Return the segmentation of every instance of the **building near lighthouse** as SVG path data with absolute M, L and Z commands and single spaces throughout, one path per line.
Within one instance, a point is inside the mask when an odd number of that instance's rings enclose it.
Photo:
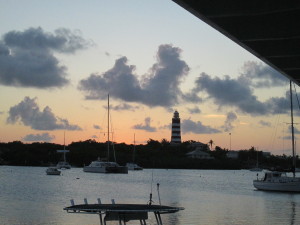
M 174 144 L 180 144 L 181 142 L 181 132 L 180 123 L 180 119 L 178 111 L 175 111 L 173 115 L 172 122 L 171 140 L 171 143 Z

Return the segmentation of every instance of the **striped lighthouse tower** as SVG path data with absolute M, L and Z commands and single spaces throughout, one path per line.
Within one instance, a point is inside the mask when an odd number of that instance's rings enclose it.
M 181 142 L 181 135 L 180 124 L 180 120 L 179 113 L 176 111 L 175 110 L 172 120 L 172 130 L 171 139 L 171 143 L 176 144 L 180 144 Z

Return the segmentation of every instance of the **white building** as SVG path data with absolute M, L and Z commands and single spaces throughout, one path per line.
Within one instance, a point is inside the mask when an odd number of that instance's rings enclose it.
M 189 148 L 191 148 L 201 150 L 209 150 L 208 147 L 208 145 L 200 142 L 193 142 L 195 143 L 191 143 L 189 146 Z
M 196 150 L 190 152 L 185 155 L 190 158 L 203 159 L 214 159 L 214 157 L 212 157 L 209 153 L 205 152 L 198 148 L 196 148 Z
M 226 154 L 227 158 L 236 159 L 238 159 L 239 153 L 238 151 L 228 151 Z

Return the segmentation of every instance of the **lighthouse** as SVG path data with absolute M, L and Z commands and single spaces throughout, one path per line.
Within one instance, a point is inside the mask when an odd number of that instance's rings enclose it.
M 171 143 L 176 144 L 180 144 L 181 142 L 181 137 L 180 120 L 179 113 L 176 111 L 175 110 L 172 120 L 172 128 L 171 139 Z

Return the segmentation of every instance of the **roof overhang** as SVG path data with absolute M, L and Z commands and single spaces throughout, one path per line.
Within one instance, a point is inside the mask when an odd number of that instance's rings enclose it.
M 300 1 L 296 0 L 289 0 L 285 1 L 281 0 L 253 0 L 249 1 L 233 0 L 172 0 L 232 40 L 281 73 L 300 86 Z

